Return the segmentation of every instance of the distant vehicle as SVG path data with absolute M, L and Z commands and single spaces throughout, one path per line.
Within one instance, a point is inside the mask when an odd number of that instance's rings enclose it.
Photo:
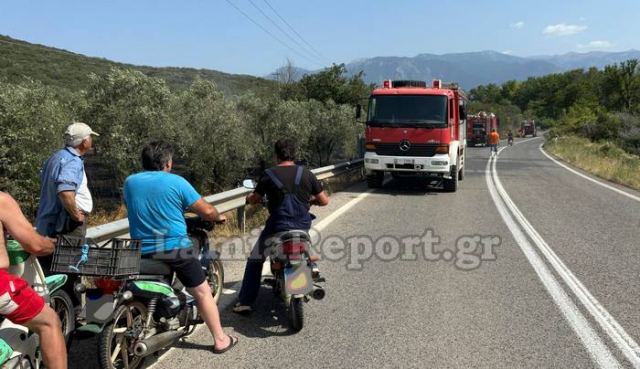
M 467 120 L 467 145 L 474 146 L 486 146 L 488 134 L 493 129 L 498 130 L 499 122 L 495 114 L 483 112 L 482 111 L 475 115 L 468 115 Z
M 464 122 L 466 118 L 466 95 L 455 85 L 443 86 L 442 81 L 435 79 L 430 87 L 423 81 L 397 81 L 385 80 L 382 88 L 377 88 L 372 91 L 369 101 L 368 117 L 366 121 L 365 170 L 369 188 L 382 187 L 385 172 L 390 172 L 393 176 L 412 175 L 441 179 L 445 190 L 451 192 L 457 191 L 458 181 L 463 179 L 465 164 L 466 126 Z M 356 115 L 360 116 L 360 106 Z
M 536 124 L 534 120 L 526 120 L 521 123 L 521 127 L 519 131 L 520 138 L 521 137 L 525 137 L 530 134 L 533 138 L 537 136 L 537 131 Z

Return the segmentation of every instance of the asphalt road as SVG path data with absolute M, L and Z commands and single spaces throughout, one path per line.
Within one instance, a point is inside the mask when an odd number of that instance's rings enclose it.
M 541 138 L 516 141 L 516 146 L 504 148 L 497 159 L 489 161 L 488 148 L 468 148 L 466 176 L 457 193 L 446 193 L 420 180 L 389 180 L 383 189 L 369 192 L 362 183 L 334 195 L 330 207 L 317 209 L 323 272 L 326 278 L 327 298 L 305 304 L 305 327 L 299 334 L 289 334 L 281 308 L 265 285 L 251 317 L 236 316 L 228 310 L 244 268 L 241 260 L 226 261 L 228 289 L 221 303 L 223 324 L 228 332 L 241 337 L 237 348 L 217 357 L 209 350 L 212 340 L 204 328 L 148 365 L 154 368 L 269 368 L 292 367 L 334 368 L 426 368 L 594 368 L 640 367 L 640 352 L 635 341 L 640 339 L 640 318 L 637 293 L 640 282 L 640 203 L 571 173 L 548 159 L 540 150 Z M 71 368 L 91 368 L 95 357 L 94 341 L 78 339 L 71 350 Z

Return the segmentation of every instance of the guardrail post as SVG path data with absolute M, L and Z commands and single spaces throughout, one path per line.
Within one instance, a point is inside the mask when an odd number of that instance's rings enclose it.
M 238 228 L 242 231 L 242 235 L 246 233 L 246 217 L 245 206 L 242 206 L 238 208 L 237 209 Z

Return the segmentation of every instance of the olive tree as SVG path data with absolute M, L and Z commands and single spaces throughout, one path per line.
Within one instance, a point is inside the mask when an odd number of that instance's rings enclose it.
M 21 204 L 29 216 L 34 215 L 39 198 L 39 189 L 40 185 L 39 174 L 42 164 L 46 158 L 63 145 L 63 133 L 66 125 L 70 122 L 71 118 L 64 103 L 57 100 L 54 91 L 38 82 L 29 82 L 21 85 L 0 83 L 0 151 L 0 189 L 11 193 Z
M 250 144 L 247 140 L 247 134 L 245 125 L 240 119 L 234 104 L 230 100 L 225 100 L 212 81 L 196 80 L 189 89 L 178 95 L 172 105 L 170 117 L 179 133 L 175 139 L 180 160 L 186 165 L 190 178 L 200 191 L 209 192 L 218 191 L 235 184 L 245 173 L 247 163 L 252 155 Z
M 118 69 L 114 68 L 107 75 L 90 75 L 90 85 L 85 95 L 86 105 L 81 118 L 101 135 L 96 141 L 96 150 L 105 164 L 113 169 L 116 179 L 122 181 L 127 175 L 141 167 L 140 158 L 141 147 L 150 140 L 162 138 L 169 139 L 178 134 L 172 124 L 167 118 L 167 112 L 170 100 L 170 92 L 164 80 L 148 77 L 138 71 Z

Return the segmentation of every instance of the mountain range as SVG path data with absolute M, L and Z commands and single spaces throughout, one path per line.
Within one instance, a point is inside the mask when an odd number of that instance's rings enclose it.
M 595 67 L 599 68 L 631 59 L 640 59 L 640 50 L 630 50 L 622 52 L 607 52 L 569 53 L 561 55 L 521 57 L 493 51 L 443 54 L 420 54 L 413 57 L 403 57 L 391 56 L 360 59 L 346 64 L 347 73 L 353 74 L 363 71 L 365 82 L 379 84 L 385 79 L 415 79 L 422 80 L 441 79 L 448 82 L 456 82 L 467 89 L 483 84 L 504 82 L 508 80 L 522 80 L 530 77 L 566 71 L 571 69 Z M 81 90 L 88 86 L 90 73 L 104 74 L 114 67 L 136 69 L 147 75 L 164 79 L 171 88 L 179 90 L 187 88 L 197 78 L 214 81 L 220 90 L 228 94 L 240 94 L 250 90 L 259 94 L 271 94 L 275 86 L 273 79 L 279 79 L 277 72 L 263 78 L 247 75 L 230 74 L 215 70 L 173 67 L 155 67 L 134 65 L 116 62 L 101 58 L 91 57 L 61 49 L 31 43 L 0 35 L 0 81 L 15 83 L 29 79 L 71 90 Z M 293 72 L 298 79 L 305 74 L 318 72 L 295 68 Z
M 640 50 L 631 50 L 622 52 L 604 52 L 596 51 L 584 53 L 577 53 L 573 52 L 561 55 L 521 57 L 493 51 L 443 54 L 422 54 L 412 57 L 403 57 L 391 56 L 360 59 L 346 64 L 346 69 L 351 75 L 363 70 L 365 82 L 379 84 L 386 79 L 411 79 L 424 80 L 441 79 L 448 82 L 457 82 L 463 87 L 468 89 L 482 84 L 495 83 L 499 84 L 509 80 L 523 80 L 527 78 L 582 68 L 587 69 L 591 67 L 602 68 L 607 65 L 617 63 L 631 59 L 640 59 Z M 300 76 L 316 72 L 298 69 L 296 74 Z

